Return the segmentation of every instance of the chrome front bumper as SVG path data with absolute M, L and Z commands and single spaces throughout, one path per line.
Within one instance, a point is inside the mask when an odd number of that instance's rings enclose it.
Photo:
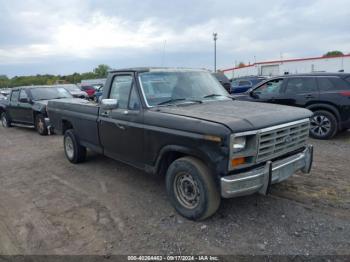
M 288 178 L 296 172 L 301 170 L 304 174 L 310 172 L 313 160 L 313 149 L 312 145 L 308 145 L 304 151 L 277 161 L 268 161 L 264 167 L 260 167 L 247 172 L 237 174 L 224 177 L 221 178 L 221 196 L 224 198 L 229 198 L 252 194 L 258 192 L 262 194 L 266 194 L 269 192 L 271 184 L 278 183 Z

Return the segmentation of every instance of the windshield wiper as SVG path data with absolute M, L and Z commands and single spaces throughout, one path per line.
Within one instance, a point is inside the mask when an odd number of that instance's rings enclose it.
M 223 96 L 234 100 L 236 99 L 234 98 L 230 95 L 224 95 L 218 94 L 212 93 L 214 94 L 210 94 L 203 97 L 204 98 L 210 98 L 219 96 Z
M 224 96 L 225 95 L 218 94 L 212 93 L 214 94 L 210 94 L 203 97 L 204 98 L 208 98 L 220 96 Z
M 173 103 L 179 101 L 187 101 L 199 103 L 203 103 L 202 102 L 201 100 L 189 99 L 182 98 L 179 98 L 175 99 L 170 99 L 162 102 L 156 105 L 163 105 Z
M 172 103 L 179 101 L 187 100 L 184 98 L 178 98 L 176 99 L 170 99 L 157 104 L 158 105 L 162 105 Z

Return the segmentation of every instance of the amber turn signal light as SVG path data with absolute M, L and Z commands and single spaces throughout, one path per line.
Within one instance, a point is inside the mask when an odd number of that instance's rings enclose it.
M 231 159 L 231 165 L 234 167 L 240 165 L 245 164 L 246 160 L 245 162 L 245 157 L 238 157 L 240 158 Z

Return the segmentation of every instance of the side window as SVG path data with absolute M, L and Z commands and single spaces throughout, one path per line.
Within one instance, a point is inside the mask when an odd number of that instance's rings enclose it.
M 239 86 L 251 86 L 251 83 L 248 81 L 240 81 L 239 84 Z
M 231 86 L 235 87 L 239 85 L 239 82 L 237 81 L 232 81 L 231 84 Z
M 276 94 L 277 94 L 281 93 L 281 89 L 283 84 L 284 79 L 276 79 L 267 82 L 261 86 L 254 90 L 254 93 L 263 95 Z
M 134 110 L 139 110 L 140 108 L 140 101 L 137 93 L 136 90 L 135 86 L 133 86 L 131 92 L 129 102 L 129 109 Z
M 333 85 L 330 79 L 325 77 L 320 77 L 318 78 L 317 79 L 320 92 L 321 91 L 329 91 L 333 89 Z
M 288 81 L 286 88 L 285 93 L 290 94 L 300 94 L 304 93 L 317 92 L 318 90 L 316 84 L 315 79 L 310 77 L 306 78 L 290 78 Z
M 346 78 L 345 81 L 347 81 L 350 85 L 350 76 Z
M 25 90 L 21 89 L 23 90 L 20 91 L 19 100 L 24 99 L 28 99 L 27 92 L 26 94 Z
M 19 95 L 19 91 L 17 90 L 18 91 L 13 91 L 11 95 L 11 102 L 18 102 Z
M 128 103 L 130 91 L 133 81 L 133 77 L 130 75 L 118 75 L 114 77 L 110 92 L 109 98 L 118 100 L 118 108 L 127 109 L 128 107 Z
M 338 77 L 331 77 L 333 78 L 329 78 L 333 85 L 333 90 L 344 90 L 348 89 L 348 88 L 346 84 L 343 80 Z

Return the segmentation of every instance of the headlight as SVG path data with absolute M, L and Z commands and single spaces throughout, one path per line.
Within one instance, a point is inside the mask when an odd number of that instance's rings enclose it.
M 240 136 L 242 137 L 235 137 L 233 141 L 233 145 L 232 146 L 233 152 L 238 152 L 243 150 L 244 148 L 245 150 L 246 144 L 246 137 L 244 136 Z

